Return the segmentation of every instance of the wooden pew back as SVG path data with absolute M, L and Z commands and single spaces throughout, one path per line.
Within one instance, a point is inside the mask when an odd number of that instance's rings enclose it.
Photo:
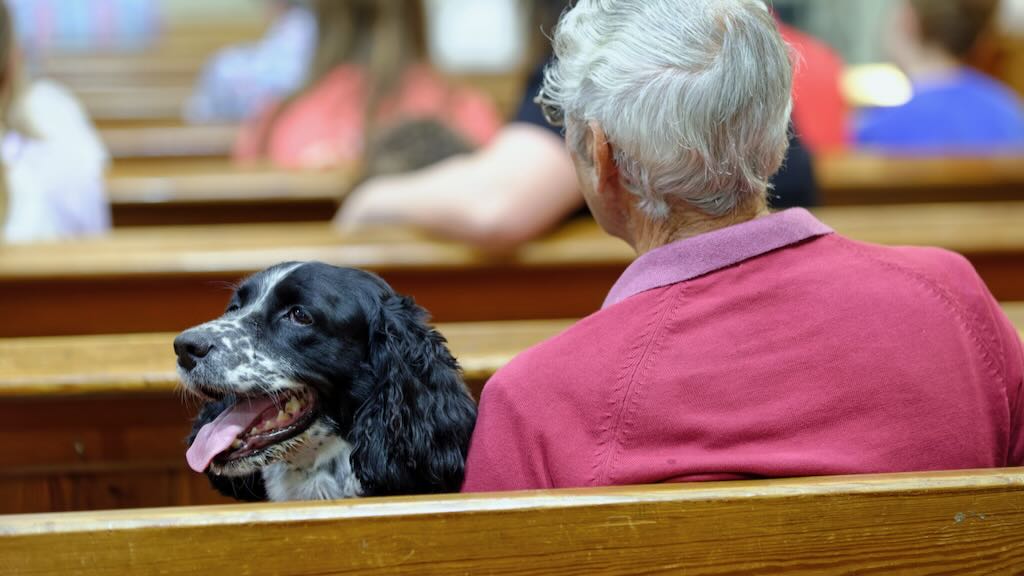
M 84 575 L 262 573 L 300 576 L 338 574 L 440 575 L 459 574 L 804 574 L 841 573 L 854 574 L 1017 573 L 1024 564 L 1024 472 L 1018 469 L 554 491 L 531 493 L 398 498 L 326 503 L 297 503 L 31 516 L 0 518 L 0 556 L 11 573 Z
M 908 203 L 1006 201 L 1024 200 L 1024 156 L 965 157 L 897 156 L 891 157 L 862 153 L 843 153 L 822 156 L 815 159 L 815 170 L 819 185 L 822 204 L 829 206 L 842 205 L 878 205 Z
M 235 129 L 228 126 L 166 126 L 107 129 L 103 134 L 117 160 L 107 179 L 116 225 L 243 222 L 239 219 L 226 219 L 214 209 L 215 202 L 245 209 L 273 204 L 275 209 L 267 214 L 274 221 L 329 220 L 346 186 L 317 186 L 324 179 L 319 172 L 289 174 L 289 178 L 268 186 L 266 170 L 239 168 L 224 158 Z M 815 162 L 822 203 L 828 206 L 851 205 L 916 204 L 938 202 L 984 202 L 1024 200 L 1024 157 L 960 158 L 898 158 L 852 153 L 818 157 Z M 318 213 L 309 212 L 310 203 L 324 208 Z M 148 214 L 147 218 L 125 216 L 142 211 Z M 190 210 L 191 219 L 181 217 L 185 206 Z M 355 166 L 343 169 L 356 175 Z
M 227 285 L 250 273 L 285 260 L 320 260 L 337 265 L 363 267 L 379 273 L 399 291 L 413 296 L 441 322 L 581 317 L 598 309 L 611 286 L 635 255 L 624 243 L 601 232 L 593 222 L 578 221 L 506 255 L 488 254 L 457 243 L 444 242 L 404 229 L 375 229 L 351 235 L 338 234 L 325 223 L 122 229 L 105 238 L 75 243 L 0 248 L 0 337 L 168 331 L 180 330 L 220 314 L 228 297 Z M 1024 300 L 1024 202 L 870 207 L 833 207 L 817 211 L 823 221 L 853 239 L 892 245 L 934 245 L 967 254 L 999 300 Z
M 225 501 L 208 487 L 205 479 L 184 466 L 184 442 L 197 404 L 180 393 L 171 343 L 175 334 L 165 334 L 0 340 L 0 453 L 5 457 L 0 471 L 0 514 L 207 504 Z M 438 325 L 461 364 L 469 387 L 477 396 L 487 378 L 522 350 L 563 330 L 571 321 L 522 322 Z
M 176 392 L 178 383 L 171 344 L 174 334 L 91 336 L 0 340 L 0 450 L 6 462 L 0 470 L 0 514 L 216 503 L 223 500 L 207 487 L 204 479 L 184 467 L 182 440 L 188 431 L 192 405 Z M 464 369 L 467 383 L 477 397 L 486 379 L 519 352 L 564 330 L 571 320 L 438 325 Z M 1004 309 L 1019 328 L 1024 329 L 1024 304 L 1004 304 Z

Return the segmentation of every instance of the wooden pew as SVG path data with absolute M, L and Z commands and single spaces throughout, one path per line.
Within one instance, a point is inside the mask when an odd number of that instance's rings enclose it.
M 377 229 L 343 237 L 324 224 L 293 224 L 186 227 L 116 230 L 108 238 L 76 243 L 0 248 L 0 337 L 176 331 L 218 315 L 228 297 L 226 286 L 249 273 L 285 260 L 320 260 L 339 265 L 362 267 L 381 273 L 398 291 L 413 295 L 442 322 L 582 317 L 598 309 L 612 284 L 635 255 L 623 242 L 607 236 L 591 221 L 574 221 L 550 235 L 504 255 L 487 254 L 460 244 L 438 241 L 405 229 Z M 935 245 L 967 254 L 999 300 L 1024 300 L 1024 203 L 991 203 L 869 207 L 840 207 L 821 209 L 819 215 L 838 230 L 858 240 L 897 245 Z
M 202 127 L 170 126 L 146 128 L 122 128 L 103 130 L 117 160 L 107 180 L 116 226 L 306 221 L 330 220 L 343 190 L 323 178 L 322 173 L 276 173 L 268 179 L 265 172 L 237 168 L 228 159 L 217 156 L 227 154 L 234 127 Z M 1024 199 L 1024 158 L 954 159 L 892 158 L 852 154 L 823 157 L 816 163 L 825 205 L 873 205 L 951 201 L 973 202 Z
M 821 202 L 825 205 L 874 205 L 912 203 L 1005 201 L 1024 200 L 1024 157 L 1016 156 L 990 157 L 889 157 L 859 153 L 845 153 L 820 157 L 815 160 L 815 169 L 820 188 Z
M 191 92 L 203 66 L 210 56 L 224 46 L 254 40 L 262 34 L 264 26 L 257 22 L 230 24 L 178 26 L 169 29 L 151 46 L 142 51 L 67 53 L 55 52 L 44 57 L 39 66 L 38 75 L 60 81 L 76 94 L 94 121 L 103 126 L 135 126 L 181 119 L 183 106 Z
M 338 574 L 438 575 L 463 574 L 705 574 L 1012 574 L 1024 567 L 1024 471 L 1012 469 L 567 490 L 559 491 L 371 499 L 322 503 L 293 503 L 8 517 L 0 520 L 0 557 L 15 574 L 223 574 L 262 573 L 300 576 Z
M 183 399 L 178 386 L 172 343 L 175 333 L 165 334 L 0 340 L 0 449 L 5 461 L 0 470 L 0 514 L 15 513 L 205 504 L 225 501 L 208 487 L 205 479 L 185 467 L 183 441 L 188 432 L 195 402 Z M 560 332 L 572 322 L 563 320 L 439 326 L 464 369 L 466 380 L 474 394 L 478 394 L 487 378 L 522 350 Z
M 182 439 L 186 434 L 191 416 L 188 403 L 176 392 L 178 384 L 171 342 L 176 334 L 164 334 L 39 338 L 0 340 L 0 453 L 5 454 L 5 466 L 0 471 L 0 513 L 12 513 L 197 504 L 221 501 L 201 477 L 184 468 Z M 471 390 L 478 396 L 486 379 L 518 353 L 565 330 L 573 321 L 557 320 L 440 325 L 462 367 Z M 1015 324 L 1024 331 L 1024 302 L 1003 305 Z
M 329 171 L 303 172 L 258 168 L 238 169 L 229 160 L 165 159 L 116 164 L 107 177 L 107 191 L 111 203 L 113 222 L 116 227 L 166 225 L 312 221 L 329 221 L 337 210 L 340 200 L 354 184 L 358 172 L 355 166 Z
M 172 172 L 180 167 L 172 161 L 165 166 L 153 164 L 155 159 L 221 159 L 219 165 L 225 173 L 231 166 L 228 161 L 239 128 L 234 125 L 188 125 L 172 122 L 167 124 L 156 124 L 132 127 L 112 127 L 100 129 L 100 134 L 114 162 L 115 172 L 128 166 L 137 169 L 136 163 L 141 160 L 144 167 L 152 171 L 161 170 L 164 175 Z

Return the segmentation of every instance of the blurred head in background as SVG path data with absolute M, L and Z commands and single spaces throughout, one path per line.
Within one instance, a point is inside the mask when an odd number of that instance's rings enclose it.
M 386 92 L 394 89 L 406 67 L 425 59 L 425 42 L 421 25 L 423 19 L 420 0 L 311 0 L 310 4 L 318 24 L 316 48 L 305 84 L 306 89 L 315 86 L 339 66 L 345 64 L 357 64 L 365 67 L 371 82 L 366 111 L 374 110 Z
M 389 141 L 404 141 L 412 134 L 428 135 L 449 130 L 472 147 L 486 143 L 500 127 L 500 118 L 487 96 L 452 86 L 427 63 L 421 0 L 311 0 L 309 6 L 317 23 L 316 47 L 303 86 L 268 112 L 243 128 L 235 148 L 235 158 L 243 162 L 267 161 L 278 167 L 297 169 L 310 168 L 320 169 L 358 163 L 375 137 L 404 121 L 435 121 L 438 125 L 431 129 L 402 131 L 401 137 Z M 419 166 L 419 158 L 409 166 Z
M 691 229 L 698 222 L 709 226 L 749 219 L 765 211 L 770 178 L 780 169 L 789 144 L 792 74 L 790 55 L 764 2 L 757 0 L 622 0 L 612 3 L 595 0 L 581 0 L 562 18 L 553 41 L 557 61 L 549 68 L 540 99 L 552 119 L 565 121 L 567 143 L 575 163 L 582 191 L 595 217 L 607 231 L 637 246 L 637 235 L 656 229 L 671 237 Z
M 890 22 L 887 47 L 893 60 L 910 75 L 923 74 L 958 68 L 968 61 L 980 38 L 991 26 L 1000 0 L 900 0 L 897 6 L 895 16 Z

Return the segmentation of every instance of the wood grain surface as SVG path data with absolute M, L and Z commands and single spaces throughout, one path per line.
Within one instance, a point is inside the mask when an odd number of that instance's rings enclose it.
M 579 220 L 507 254 L 490 254 L 462 244 L 438 240 L 408 229 L 382 228 L 344 236 L 322 223 L 163 227 L 115 230 L 109 237 L 72 243 L 0 247 L 0 337 L 176 331 L 218 315 L 227 301 L 229 284 L 267 266 L 289 260 L 319 260 L 338 265 L 359 267 L 378 272 L 399 291 L 413 296 L 441 322 L 452 322 L 583 317 L 598 309 L 613 283 L 635 256 L 626 244 L 603 233 L 591 220 Z M 827 223 L 853 239 L 892 245 L 933 245 L 961 252 L 969 258 L 999 300 L 1024 300 L 1024 204 L 1020 203 L 974 203 L 822 208 L 816 212 Z
M 114 227 L 309 221 L 327 222 L 334 216 L 343 197 L 357 181 L 358 167 L 354 165 L 327 171 L 288 171 L 262 167 L 238 168 L 228 160 L 190 158 L 117 162 L 107 178 L 107 191 L 111 204 Z
M 822 203 L 826 205 L 875 205 L 909 203 L 1005 201 L 1024 200 L 1024 158 L 1019 156 L 947 157 L 884 156 L 862 153 L 842 153 L 815 158 L 815 170 L 818 181 Z
M 205 478 L 186 468 L 183 445 L 198 403 L 184 395 L 178 385 L 171 343 L 175 334 L 140 335 L 57 338 L 0 341 L 0 453 L 4 454 L 0 474 L 0 514 L 206 504 L 226 501 L 208 487 Z M 522 350 L 558 333 L 572 321 L 517 322 L 439 326 L 463 367 L 468 387 L 477 397 L 486 379 Z
M 1017 574 L 1024 565 L 1024 543 L 1019 534 L 1024 521 L 1024 473 L 1020 469 L 878 476 L 846 477 L 476 495 L 378 499 L 345 502 L 249 505 L 9 517 L 0 518 L 0 557 L 6 570 L 25 576 L 72 573 L 87 576 L 135 574 L 273 574 L 298 576 L 356 574 L 444 575 L 457 574 L 565 574 L 588 575 L 641 574 L 735 575 L 740 574 Z
M 34 338 L 0 340 L 0 400 L 14 398 L 163 393 L 171 393 L 178 387 L 178 379 L 172 343 L 176 333 L 110 335 Z M 531 346 L 556 335 L 571 325 L 572 320 L 541 320 L 437 325 L 448 341 L 450 349 L 462 366 L 466 379 L 478 393 L 484 381 L 516 355 Z

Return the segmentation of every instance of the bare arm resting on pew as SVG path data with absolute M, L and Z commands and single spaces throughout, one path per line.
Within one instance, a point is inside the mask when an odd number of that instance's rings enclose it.
M 405 175 L 379 178 L 369 181 L 349 195 L 334 224 L 346 230 L 377 224 L 410 224 L 442 236 L 497 249 L 514 246 L 538 235 L 557 224 L 583 204 L 571 160 L 561 140 L 547 130 L 523 123 L 507 126 L 488 147 L 472 155 L 455 157 L 426 169 Z

